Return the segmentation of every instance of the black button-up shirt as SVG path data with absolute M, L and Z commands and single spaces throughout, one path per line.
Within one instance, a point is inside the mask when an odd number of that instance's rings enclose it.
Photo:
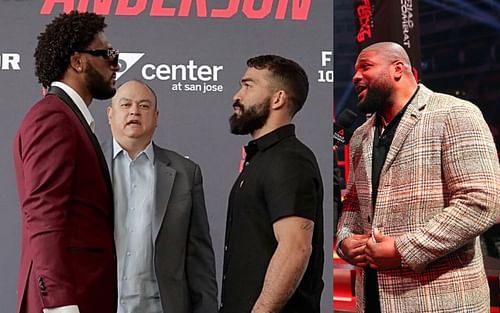
M 386 159 L 399 124 L 404 115 L 409 104 L 413 99 L 418 91 L 419 87 L 418 86 L 413 95 L 407 103 L 389 123 L 383 131 L 382 118 L 377 112 L 373 145 L 372 168 L 372 210 L 375 210 L 381 171 Z M 376 313 L 380 312 L 380 303 L 379 301 L 377 275 L 376 271 L 368 267 L 365 274 L 365 306 L 370 309 L 371 312 Z
M 277 247 L 277 242 L 274 236 L 273 223 L 281 218 L 289 216 L 298 216 L 314 221 L 314 230 L 312 242 L 313 249 L 306 272 L 299 286 L 281 313 L 314 313 L 319 312 L 321 294 L 323 287 L 322 275 L 323 269 L 323 214 L 322 210 L 323 194 L 323 186 L 317 162 L 311 150 L 298 140 L 295 135 L 294 125 L 286 125 L 249 143 L 245 148 L 247 154 L 244 168 L 234 184 L 229 198 L 226 230 L 221 307 L 220 313 L 249 313 L 262 290 L 265 274 L 271 258 Z
M 418 86 L 415 92 L 405 105 L 383 130 L 382 118 L 377 112 L 373 145 L 372 170 L 372 198 L 373 208 L 375 208 L 376 200 L 378 192 L 378 188 L 381 172 L 398 126 L 409 104 L 414 98 L 419 89 Z

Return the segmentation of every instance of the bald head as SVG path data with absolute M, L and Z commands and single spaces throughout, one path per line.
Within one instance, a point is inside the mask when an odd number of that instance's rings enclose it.
M 152 89 L 142 81 L 133 80 L 125 83 L 118 88 L 110 106 L 107 109 L 108 119 L 111 129 L 112 135 L 121 146 L 128 152 L 130 157 L 134 158 L 136 154 L 144 150 L 151 141 L 155 130 L 157 126 L 159 112 L 157 108 L 155 95 Z
M 378 112 L 385 115 L 387 121 L 391 120 L 391 114 L 398 111 L 411 97 L 417 87 L 417 82 L 413 74 L 408 54 L 406 52 L 403 47 L 396 43 L 390 42 L 380 42 L 371 45 L 362 50 L 358 56 L 355 66 L 355 73 L 353 77 L 353 81 L 359 100 L 358 107 L 362 112 L 369 113 Z
M 406 69 L 411 73 L 411 64 L 410 59 L 404 48 L 400 45 L 396 43 L 392 42 L 379 42 L 371 45 L 365 48 L 361 51 L 360 56 L 364 52 L 373 52 L 384 59 L 388 63 L 390 64 L 394 62 L 398 61 L 402 62 Z
M 121 85 L 117 88 L 117 91 L 112 99 L 112 103 L 118 101 L 120 96 L 122 92 L 118 92 L 118 90 L 129 90 L 130 88 L 134 88 L 142 85 L 143 88 L 147 89 L 152 96 L 153 96 L 152 101 L 151 101 L 156 108 L 156 110 L 158 110 L 156 93 L 154 91 L 148 84 L 143 81 L 137 79 L 134 79 L 127 81 Z

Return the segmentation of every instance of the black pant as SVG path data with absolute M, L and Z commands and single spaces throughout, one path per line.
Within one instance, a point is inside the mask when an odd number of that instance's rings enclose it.
M 380 313 L 381 311 L 380 306 L 379 291 L 377 279 L 377 272 L 371 268 L 367 268 L 365 271 L 365 313 Z

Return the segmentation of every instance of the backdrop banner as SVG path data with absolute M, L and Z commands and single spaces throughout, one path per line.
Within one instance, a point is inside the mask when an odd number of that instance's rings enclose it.
M 120 50 L 120 69 L 117 86 L 130 79 L 140 79 L 145 81 L 157 92 L 160 115 L 154 141 L 159 145 L 176 151 L 198 163 L 202 171 L 206 202 L 217 265 L 217 277 L 220 289 L 227 201 L 231 187 L 238 174 L 242 148 L 251 138 L 247 136 L 238 136 L 230 134 L 228 120 L 233 111 L 233 96 L 239 87 L 239 81 L 246 69 L 246 59 L 261 54 L 277 54 L 294 60 L 303 66 L 309 76 L 310 88 L 307 102 L 295 118 L 297 136 L 313 150 L 318 160 L 324 181 L 325 261 L 324 275 L 325 285 L 322 300 L 322 312 L 331 312 L 332 292 L 332 266 L 331 258 L 333 219 L 333 172 L 331 147 L 333 90 L 333 1 L 293 0 L 10 0 L 0 0 L 0 121 L 2 128 L 0 135 L 0 207 L 0 245 L 2 249 L 0 261 L 0 300 L 2 312 L 15 312 L 15 295 L 19 258 L 20 236 L 20 213 L 12 159 L 12 145 L 15 134 L 25 113 L 42 95 L 42 89 L 34 74 L 34 52 L 39 34 L 56 15 L 73 10 L 95 12 L 106 16 L 106 36 L 113 47 Z M 96 133 L 100 141 L 111 140 L 105 109 L 111 102 L 94 100 L 90 109 L 96 121 Z
M 409 55 L 415 75 L 418 79 L 420 72 L 420 34 L 418 1 L 412 0 L 353 0 L 356 31 L 356 41 L 360 50 L 371 44 L 376 42 L 387 41 L 397 42 L 403 46 Z

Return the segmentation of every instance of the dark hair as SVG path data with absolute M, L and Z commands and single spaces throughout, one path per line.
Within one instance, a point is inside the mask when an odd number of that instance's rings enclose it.
M 300 65 L 294 61 L 277 55 L 262 55 L 251 58 L 247 60 L 247 66 L 258 69 L 265 69 L 269 70 L 282 86 L 285 90 L 293 106 L 291 113 L 293 117 L 302 108 L 308 95 L 309 85 L 308 78 L 306 73 Z
M 38 44 L 34 52 L 35 62 L 35 74 L 38 78 L 39 82 L 45 87 L 49 87 L 52 82 L 62 78 L 70 63 L 70 57 L 77 51 L 86 49 L 95 38 L 95 36 L 107 26 L 104 21 L 104 17 L 93 13 L 73 11 L 69 13 L 63 13 L 53 19 L 51 23 L 46 26 L 45 31 L 38 36 Z

